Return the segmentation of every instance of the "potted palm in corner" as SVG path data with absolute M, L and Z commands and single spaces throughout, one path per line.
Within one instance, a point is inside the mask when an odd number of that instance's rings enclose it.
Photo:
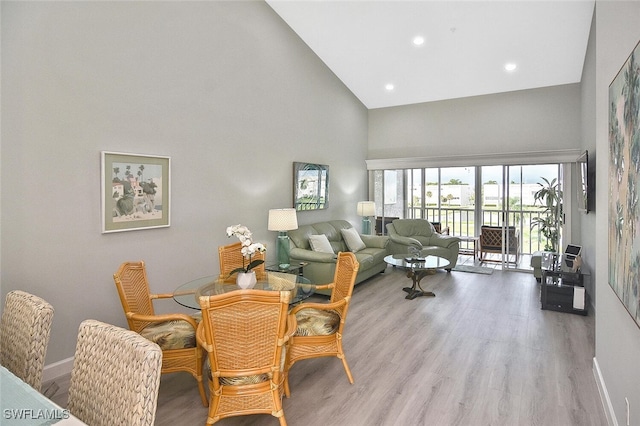
M 544 208 L 539 217 L 533 218 L 531 222 L 531 229 L 537 227 L 542 235 L 546 238 L 545 245 L 545 251 L 558 252 L 560 240 L 561 229 L 564 223 L 563 204 L 563 195 L 559 183 L 555 177 L 550 181 L 543 177 L 540 177 L 545 183 L 538 183 L 541 187 L 534 195 L 534 204 L 540 203 Z

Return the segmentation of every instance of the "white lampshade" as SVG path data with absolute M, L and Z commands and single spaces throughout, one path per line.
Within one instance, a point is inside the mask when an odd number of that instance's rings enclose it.
M 268 231 L 285 231 L 297 229 L 298 227 L 296 211 L 294 208 L 286 208 L 282 209 L 270 209 L 268 219 Z
M 360 216 L 375 216 L 375 202 L 371 201 L 362 201 L 357 203 L 357 214 Z

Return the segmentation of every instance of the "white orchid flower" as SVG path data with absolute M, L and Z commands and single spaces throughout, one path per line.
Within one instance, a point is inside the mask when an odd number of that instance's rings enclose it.
M 226 227 L 226 233 L 228 237 L 235 236 L 238 238 L 241 243 L 241 253 L 243 256 L 243 266 L 232 271 L 231 274 L 243 271 L 248 272 L 253 268 L 263 263 L 265 260 L 259 259 L 252 262 L 251 260 L 253 255 L 258 252 L 266 252 L 266 247 L 261 243 L 253 243 L 251 231 L 245 226 L 239 224 L 237 225 Z M 245 265 L 244 258 L 248 259 L 248 265 Z

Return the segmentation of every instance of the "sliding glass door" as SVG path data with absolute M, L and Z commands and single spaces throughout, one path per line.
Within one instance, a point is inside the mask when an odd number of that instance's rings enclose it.
M 447 229 L 451 235 L 463 237 L 461 252 L 473 252 L 474 238 L 479 238 L 483 225 L 498 227 L 500 240 L 497 244 L 498 250 L 485 256 L 485 261 L 498 263 L 505 269 L 530 269 L 529 257 L 534 251 L 544 250 L 549 240 L 535 223 L 545 216 L 544 209 L 540 202 L 536 202 L 535 195 L 547 182 L 562 182 L 561 164 L 512 165 L 398 169 L 372 171 L 377 220 L 376 233 L 386 233 L 385 224 L 395 218 L 421 218 L 440 223 L 442 229 Z
M 562 186 L 561 168 L 558 163 L 548 165 L 527 165 L 493 166 L 480 167 L 481 172 L 483 200 L 481 208 L 481 225 L 492 226 L 499 226 L 502 232 L 501 253 L 488 256 L 495 258 L 500 262 L 503 269 L 529 269 L 529 256 L 537 251 L 543 250 L 548 243 L 547 238 L 537 224 L 540 218 L 545 218 L 546 214 L 540 200 L 536 200 L 536 193 L 549 182 L 557 182 Z

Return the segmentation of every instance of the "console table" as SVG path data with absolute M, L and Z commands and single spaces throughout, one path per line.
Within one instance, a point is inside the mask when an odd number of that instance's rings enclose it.
M 459 253 L 462 254 L 469 254 L 473 255 L 475 261 L 477 257 L 480 261 L 480 257 L 478 251 L 478 247 L 479 237 L 471 236 L 457 236 L 463 242 L 472 243 L 473 247 L 472 249 L 468 248 L 460 248 Z
M 574 272 L 563 270 L 562 263 L 563 259 L 561 255 L 550 253 L 544 253 L 542 259 L 541 296 L 541 308 L 544 310 L 551 310 L 582 315 L 587 315 L 588 311 L 588 295 L 585 290 L 584 285 L 585 274 L 581 273 L 580 270 Z

